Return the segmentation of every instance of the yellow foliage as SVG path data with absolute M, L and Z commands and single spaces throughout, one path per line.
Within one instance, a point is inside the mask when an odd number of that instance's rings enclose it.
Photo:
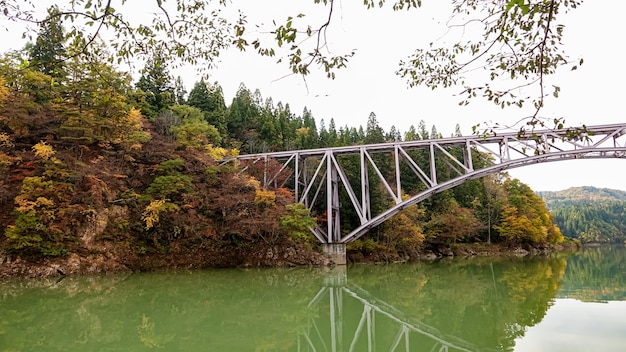
M 152 200 L 146 207 L 142 215 L 142 219 L 146 222 L 146 229 L 149 229 L 153 227 L 159 222 L 160 218 L 160 213 L 164 211 L 176 211 L 180 209 L 176 204 L 172 203 L 168 203 L 166 199 Z
M 159 214 L 163 209 L 167 200 L 161 199 L 159 200 L 154 200 L 149 203 L 146 207 L 143 213 L 142 219 L 146 222 L 146 229 L 152 228 L 159 220 Z
M 0 133 L 0 147 L 6 147 L 8 148 L 13 147 L 13 142 L 10 136 L 6 133 Z
M 53 157 L 55 153 L 54 149 L 44 141 L 41 141 L 33 146 L 32 149 L 36 156 L 44 160 L 48 160 Z
M 52 206 L 54 205 L 54 201 L 44 197 L 38 197 L 36 201 L 37 205 L 40 206 Z
M 29 200 L 29 196 L 24 194 L 21 194 L 15 197 L 15 204 L 17 205 L 16 210 L 20 212 L 26 213 L 34 210 L 35 208 L 35 202 Z
M 259 188 L 260 190 L 260 181 L 259 181 L 255 178 L 251 176 L 249 177 L 248 178 L 246 184 L 258 190 Z
M 34 211 L 38 208 L 43 208 L 50 207 L 54 205 L 53 201 L 47 198 L 43 197 L 39 197 L 34 201 L 29 200 L 29 194 L 21 194 L 15 197 L 15 204 L 17 205 L 16 210 L 20 212 L 26 213 Z
M 240 150 L 236 148 L 234 148 L 230 150 L 230 153 L 233 158 L 237 158 L 240 154 Z
M 310 129 L 307 127 L 303 127 L 296 129 L 296 136 L 299 137 L 304 137 L 308 135 Z
M 133 108 L 132 107 L 128 113 L 120 118 L 119 125 L 113 139 L 116 143 L 121 143 L 125 150 L 130 151 L 140 150 L 142 148 L 142 144 L 150 140 L 150 134 L 143 130 L 142 115 L 138 109 Z
M 142 121 L 142 116 L 140 110 L 133 108 L 131 108 L 126 118 L 126 122 L 128 126 L 129 127 L 133 129 L 140 130 L 143 128 Z
M 207 144 L 205 148 L 205 153 L 215 161 L 219 161 L 223 159 L 226 154 L 226 149 L 219 147 L 214 147 L 213 144 Z
M 8 98 L 9 95 L 9 91 L 7 87 L 6 86 L 6 82 L 4 78 L 5 77 L 0 76 L 0 106 L 5 103 Z
M 12 157 L 3 152 L 0 151 L 0 168 L 4 167 L 8 167 L 12 165 L 16 162 L 22 159 L 18 157 Z
M 256 192 L 255 198 L 254 200 L 255 204 L 265 206 L 275 206 L 276 196 L 275 192 L 262 189 L 257 189 Z

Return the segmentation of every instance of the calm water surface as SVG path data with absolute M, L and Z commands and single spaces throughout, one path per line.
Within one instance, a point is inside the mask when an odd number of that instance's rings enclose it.
M 350 266 L 346 269 L 228 270 L 139 274 L 54 280 L 13 280 L 0 282 L 0 351 L 388 351 L 626 351 L 626 251 L 622 248 L 591 248 L 573 256 L 556 256 L 548 258 L 498 259 L 476 258 L 415 264 Z

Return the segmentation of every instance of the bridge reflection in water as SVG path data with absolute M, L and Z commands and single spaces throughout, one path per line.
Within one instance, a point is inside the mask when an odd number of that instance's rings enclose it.
M 309 329 L 298 337 L 297 351 L 405 351 L 497 351 L 494 349 L 482 348 L 455 336 L 450 335 L 400 311 L 384 301 L 372 296 L 368 291 L 355 284 L 348 283 L 345 266 L 334 267 L 334 269 L 325 280 L 325 286 L 321 288 L 308 305 L 309 309 L 320 309 L 320 315 L 311 319 Z M 363 306 L 360 317 L 346 316 L 345 304 Z M 349 314 L 358 310 L 350 309 Z M 327 315 L 323 314 L 324 309 Z

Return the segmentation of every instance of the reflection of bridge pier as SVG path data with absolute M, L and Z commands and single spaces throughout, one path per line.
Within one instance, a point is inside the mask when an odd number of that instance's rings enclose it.
M 330 260 L 336 265 L 347 265 L 346 250 L 346 243 L 322 243 L 323 252 L 329 260 Z
M 310 328 L 298 337 L 298 351 L 329 351 L 333 352 L 346 351 L 432 351 L 483 351 L 485 350 L 459 338 L 452 336 L 407 315 L 383 301 L 374 297 L 367 291 L 356 285 L 348 283 L 345 267 L 335 267 L 325 279 L 324 285 L 306 307 L 310 310 L 320 309 L 319 317 L 311 319 Z M 357 312 L 355 306 L 363 308 Z M 381 331 L 384 336 L 377 338 Z

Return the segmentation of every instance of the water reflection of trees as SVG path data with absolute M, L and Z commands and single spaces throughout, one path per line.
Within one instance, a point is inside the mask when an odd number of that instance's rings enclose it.
M 453 346 L 475 346 L 477 350 L 512 351 L 514 339 L 522 335 L 526 327 L 534 325 L 542 319 L 554 298 L 565 269 L 565 260 L 556 258 L 491 260 L 473 259 L 441 263 L 350 267 L 345 276 L 329 277 L 326 269 L 265 270 L 236 270 L 163 273 L 87 278 L 67 278 L 61 281 L 0 281 L 0 350 L 35 350 L 44 345 L 46 351 L 97 350 L 119 351 L 157 349 L 176 350 L 247 351 L 302 351 L 299 337 L 305 336 L 315 323 L 322 331 L 329 330 L 331 303 L 316 296 L 325 290 L 343 294 L 342 303 L 333 318 L 342 320 L 343 346 L 358 345 L 353 334 L 362 322 L 365 309 L 384 311 L 389 324 L 379 319 L 375 340 L 389 347 L 398 339 L 398 321 L 410 322 L 417 329 L 403 331 L 412 346 L 433 346 L 433 336 L 441 336 L 442 340 L 456 341 Z M 417 334 L 419 329 L 432 334 Z
M 568 259 L 567 274 L 560 290 L 559 296 L 566 298 L 574 298 L 583 301 L 593 302 L 616 301 L 621 301 L 626 300 L 626 252 L 622 246 L 602 246 L 600 247 L 587 247 L 575 255 Z
M 322 284 L 326 270 L 236 270 L 147 274 L 90 278 L 68 278 L 62 281 L 14 281 L 0 283 L 0 350 L 35 350 L 58 351 L 79 350 L 136 351 L 151 349 L 202 351 L 266 351 L 293 350 L 297 335 L 304 330 L 315 313 L 305 308 Z
M 381 350 L 512 351 L 515 338 L 522 337 L 526 329 L 541 321 L 554 299 L 566 266 L 564 258 L 508 258 L 499 260 L 480 258 L 410 265 L 357 266 L 349 268 L 347 284 L 340 287 L 327 287 L 324 294 L 328 297 L 326 301 L 317 297 L 318 317 L 313 323 L 315 335 L 309 330 L 304 339 L 306 348 L 301 351 L 319 350 L 329 343 L 315 343 L 315 336 L 319 337 L 318 341 L 331 341 L 338 351 Z
M 374 266 L 356 268 L 350 271 L 349 278 L 350 284 L 357 284 L 371 294 L 408 315 L 450 335 L 468 342 L 482 350 L 494 350 L 505 351 L 513 349 L 515 339 L 522 336 L 526 328 L 540 322 L 553 301 L 565 269 L 566 263 L 563 258 L 543 258 L 498 260 L 475 258 L 468 260 L 458 260 L 448 263 L 437 263 L 396 267 Z

